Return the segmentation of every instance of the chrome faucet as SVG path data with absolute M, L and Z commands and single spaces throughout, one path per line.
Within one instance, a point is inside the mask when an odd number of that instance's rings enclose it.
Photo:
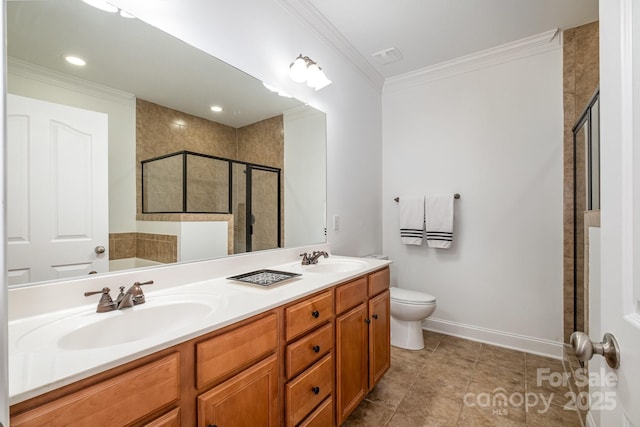
M 102 294 L 102 295 L 98 303 L 96 312 L 99 313 L 108 312 L 116 309 L 116 303 L 112 299 L 109 293 L 110 291 L 109 287 L 104 287 L 101 291 L 87 292 L 83 293 L 85 297 L 97 294 Z
M 316 264 L 318 263 L 318 259 L 320 256 L 324 256 L 324 258 L 328 258 L 329 256 L 328 252 L 322 251 L 314 251 L 312 255 L 307 254 L 306 252 L 302 254 L 299 255 L 303 257 L 302 261 L 302 265 L 309 265 Z
M 120 287 L 120 293 L 114 303 L 110 295 L 110 290 L 108 287 L 104 287 L 101 291 L 85 292 L 84 297 L 98 294 L 102 294 L 102 295 L 98 303 L 96 312 L 101 313 L 135 306 L 145 302 L 145 297 L 141 288 L 142 285 L 154 284 L 153 280 L 145 282 L 136 282 L 124 293 L 124 286 Z

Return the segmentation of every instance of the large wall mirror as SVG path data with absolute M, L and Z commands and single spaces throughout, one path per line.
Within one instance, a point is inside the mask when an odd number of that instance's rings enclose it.
M 100 10 L 79 0 L 7 2 L 8 77 L 7 110 L 8 135 L 7 210 L 8 231 L 7 258 L 10 287 L 126 269 L 220 257 L 250 251 L 325 243 L 326 161 L 326 119 L 324 113 L 277 92 L 247 74 L 135 18 Z M 86 60 L 82 67 L 64 61 L 69 54 Z M 211 106 L 219 106 L 223 111 L 213 112 Z

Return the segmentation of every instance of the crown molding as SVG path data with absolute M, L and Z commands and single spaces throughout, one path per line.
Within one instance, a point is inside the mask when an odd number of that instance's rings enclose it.
M 562 47 L 562 33 L 558 28 L 549 31 L 481 51 L 397 76 L 386 79 L 383 90 L 387 93 L 420 85 L 433 81 L 485 68 L 554 50 Z
M 91 96 L 109 101 L 127 104 L 133 99 L 135 99 L 135 95 L 130 93 L 92 82 L 40 66 L 12 57 L 7 57 L 7 70 L 8 74 L 12 74 L 57 87 Z
M 294 16 L 311 28 L 327 42 L 346 59 L 356 67 L 365 78 L 369 82 L 378 90 L 382 89 L 385 81 L 384 77 L 380 74 L 330 22 L 307 0 L 276 0 L 281 6 Z

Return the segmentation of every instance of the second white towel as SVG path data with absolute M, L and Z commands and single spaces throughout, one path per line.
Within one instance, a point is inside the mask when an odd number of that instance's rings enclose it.
M 439 194 L 437 195 L 426 195 L 426 202 L 425 213 L 426 233 L 427 243 L 429 247 L 438 248 L 450 248 L 453 238 L 454 199 L 454 194 Z

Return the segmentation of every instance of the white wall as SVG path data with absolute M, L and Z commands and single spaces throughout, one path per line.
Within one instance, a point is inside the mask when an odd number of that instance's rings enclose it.
M 126 9 L 143 20 L 181 39 L 258 78 L 295 96 L 327 114 L 327 215 L 339 214 L 342 218 L 340 231 L 329 230 L 328 238 L 333 252 L 345 255 L 361 255 L 381 251 L 381 98 L 380 91 L 325 39 L 313 32 L 285 7 L 285 1 L 271 0 L 239 0 L 231 2 L 204 0 L 165 0 L 161 2 L 150 2 L 146 0 L 114 0 L 113 3 Z M 288 77 L 288 66 L 300 52 L 318 62 L 333 83 L 320 91 L 316 92 L 302 84 L 292 82 Z
M 301 246 L 312 242 L 316 243 L 325 242 L 326 170 L 326 119 L 324 114 L 318 110 L 307 107 L 284 112 L 284 199 L 285 203 L 284 216 L 285 223 L 284 232 L 284 246 L 289 247 Z
M 548 46 L 527 51 L 526 43 L 514 57 L 492 56 L 491 51 L 453 64 L 446 73 L 443 66 L 433 72 L 397 79 L 385 85 L 383 99 L 383 250 L 394 261 L 392 282 L 401 287 L 425 291 L 437 297 L 437 309 L 426 324 L 428 328 L 526 350 L 561 356 L 553 342 L 562 342 L 562 182 L 563 152 L 562 55 L 559 42 Z M 405 194 L 431 193 L 458 192 L 462 196 L 455 203 L 454 243 L 450 249 L 405 246 L 400 243 L 398 224 L 398 206 L 392 198 Z

